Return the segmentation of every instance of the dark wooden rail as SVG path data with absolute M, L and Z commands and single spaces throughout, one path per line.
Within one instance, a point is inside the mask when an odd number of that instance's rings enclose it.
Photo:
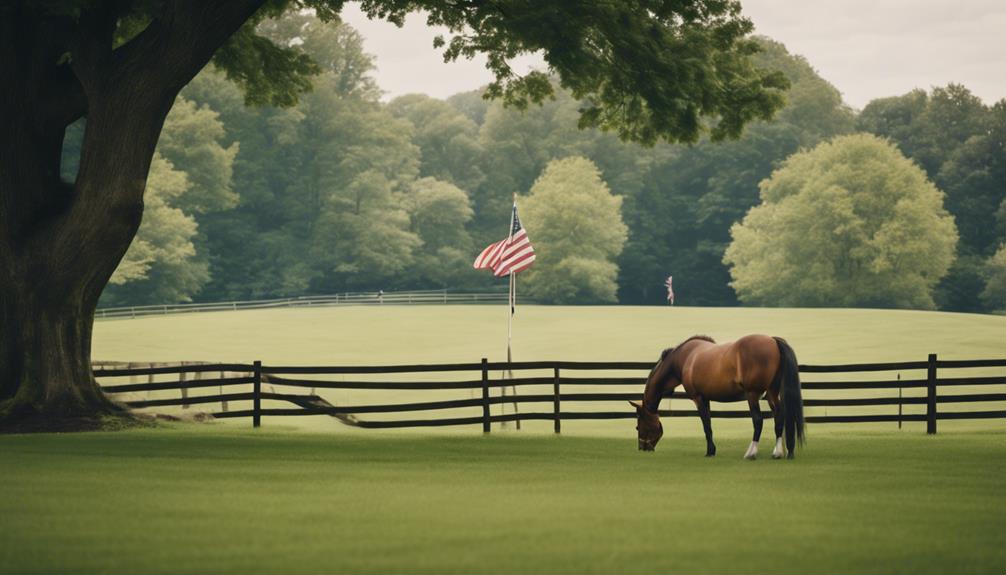
M 252 417 L 254 427 L 260 426 L 262 417 L 322 415 L 337 417 L 345 423 L 366 428 L 386 428 L 479 425 L 488 433 L 493 423 L 540 420 L 553 421 L 555 433 L 561 432 L 561 421 L 633 419 L 636 414 L 628 408 L 613 411 L 569 411 L 569 404 L 596 403 L 622 403 L 640 398 L 645 377 L 653 362 L 573 362 L 567 361 L 489 362 L 485 359 L 478 363 L 382 366 L 263 366 L 261 362 L 175 365 L 132 368 L 96 367 L 93 374 L 103 382 L 106 378 L 148 376 L 148 383 L 102 384 L 105 392 L 115 394 L 180 389 L 181 397 L 126 401 L 133 408 L 143 408 L 221 403 L 225 410 L 211 414 L 218 418 Z M 801 384 L 805 391 L 826 390 L 832 391 L 899 390 L 898 396 L 868 397 L 804 397 L 805 407 L 861 407 L 898 406 L 898 413 L 876 414 L 807 415 L 808 423 L 901 422 L 926 422 L 927 433 L 936 433 L 938 420 L 1006 418 L 1006 410 L 960 411 L 939 411 L 938 405 L 1006 401 L 1006 392 L 938 394 L 940 387 L 1006 385 L 1006 375 L 973 377 L 938 377 L 940 369 L 1006 368 L 1006 359 L 939 361 L 934 353 L 924 361 L 830 365 L 800 365 L 800 374 L 871 373 L 896 371 L 925 372 L 925 377 L 904 380 L 872 379 L 857 381 L 806 381 Z M 377 390 L 481 390 L 481 397 L 420 402 L 337 406 L 314 394 L 313 389 Z M 453 381 L 383 381 L 312 379 L 298 376 L 433 373 L 453 373 L 468 372 L 478 377 Z M 481 409 L 481 414 L 462 417 L 380 420 L 359 420 L 355 415 L 437 411 L 447 409 Z M 492 415 L 491 406 L 504 404 L 551 405 L 551 410 Z M 497 387 L 550 386 L 551 392 L 493 397 L 490 392 Z M 561 385 L 574 386 L 633 387 L 632 392 L 582 391 L 562 394 Z M 490 372 L 524 372 L 536 370 L 552 372 L 548 375 L 515 377 L 511 379 L 490 379 Z M 309 394 L 262 392 L 262 385 L 312 389 Z M 750 418 L 748 410 L 712 410 L 713 418 Z M 188 396 L 188 389 L 219 387 L 218 395 Z M 633 375 L 586 377 L 580 372 L 627 371 Z M 695 417 L 695 410 L 660 410 L 662 416 Z M 228 402 L 251 402 L 251 409 L 227 410 Z M 153 382 L 153 375 L 178 374 L 177 381 Z M 903 414 L 902 407 L 925 405 L 925 413 Z M 925 396 L 902 397 L 901 390 L 926 389 Z M 250 391 L 224 393 L 224 388 L 237 385 L 252 386 Z M 219 372 L 219 378 L 201 379 L 206 373 Z M 667 396 L 674 399 L 687 399 L 681 392 Z M 273 407 L 276 402 L 288 403 L 294 407 Z M 272 402 L 269 407 L 262 407 L 262 400 Z M 188 374 L 198 374 L 196 379 L 187 379 Z

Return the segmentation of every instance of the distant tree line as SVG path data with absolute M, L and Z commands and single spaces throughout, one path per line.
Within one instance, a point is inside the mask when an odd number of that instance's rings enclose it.
M 664 302 L 663 280 L 673 273 L 679 301 L 691 305 L 868 305 L 982 311 L 1006 308 L 1006 100 L 989 107 L 958 84 L 870 102 L 859 114 L 844 104 L 837 89 L 818 76 L 809 63 L 770 39 L 759 39 L 758 65 L 780 71 L 790 82 L 786 105 L 773 121 L 752 123 L 738 141 L 646 146 L 621 142 L 616 135 L 576 126 L 583 104 L 563 89 L 544 104 L 522 111 L 483 99 L 479 90 L 441 100 L 413 94 L 382 103 L 360 35 L 349 26 L 323 23 L 310 15 L 294 13 L 260 25 L 261 32 L 280 45 L 300 45 L 321 69 L 310 92 L 291 108 L 256 106 L 220 70 L 206 69 L 183 90 L 166 122 L 149 177 L 144 224 L 102 299 L 106 305 L 257 298 L 343 291 L 437 288 L 484 289 L 502 282 L 470 267 L 478 250 L 506 234 L 511 196 L 516 191 L 539 261 L 526 276 L 530 292 L 548 302 L 655 304 Z M 813 273 L 800 258 L 843 251 L 842 243 L 819 249 L 787 252 L 780 246 L 803 240 L 798 221 L 859 226 L 873 247 L 919 239 L 919 252 L 882 251 L 884 255 Z M 832 187 L 791 196 L 804 203 L 801 219 L 766 220 L 781 182 L 825 182 Z M 880 227 L 827 211 L 845 201 L 854 213 L 886 208 L 901 222 L 918 213 L 919 226 L 877 237 Z M 882 154 L 891 160 L 855 180 L 813 171 L 839 165 L 845 145 L 852 154 Z M 759 237 L 760 222 L 789 222 L 780 244 L 730 245 Z M 805 160 L 807 175 L 774 171 L 795 168 L 788 159 L 829 141 L 831 159 Z M 792 254 L 794 269 L 775 268 L 769 255 Z M 779 277 L 794 278 L 802 272 L 817 274 L 815 281 L 778 283 Z M 885 138 L 842 140 L 859 131 Z M 826 244 L 836 236 L 819 227 L 819 241 Z M 73 131 L 67 139 L 67 158 L 73 158 Z M 898 202 L 913 197 L 914 212 Z M 799 298 L 788 290 L 811 290 Z

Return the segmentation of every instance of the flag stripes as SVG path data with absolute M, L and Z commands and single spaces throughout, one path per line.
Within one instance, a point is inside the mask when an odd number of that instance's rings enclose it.
M 500 253 L 498 262 L 492 266 L 495 276 L 500 277 L 513 273 L 517 273 L 526 269 L 532 265 L 536 257 L 525 230 L 522 229 L 514 235 Z
M 516 204 L 514 204 L 512 214 L 511 233 L 509 237 L 486 247 L 475 260 L 473 265 L 474 269 L 491 269 L 496 277 L 501 277 L 520 272 L 530 267 L 536 259 L 535 253 L 526 232 L 522 226 L 517 211 Z
M 498 261 L 507 240 L 502 240 L 492 244 L 485 248 L 476 259 L 473 266 L 476 269 L 492 269 Z

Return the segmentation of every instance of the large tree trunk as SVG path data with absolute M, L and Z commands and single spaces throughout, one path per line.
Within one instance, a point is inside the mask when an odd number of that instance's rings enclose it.
M 0 143 L 0 204 L 3 208 L 3 224 L 0 228 L 0 262 L 5 273 L 0 289 L 0 424 L 9 429 L 59 429 L 97 425 L 101 417 L 121 410 L 103 395 L 91 372 L 91 335 L 94 311 L 103 288 L 128 247 L 140 223 L 145 177 L 160 128 L 170 103 L 157 102 L 161 110 L 143 110 L 158 122 L 128 128 L 117 116 L 125 104 L 111 97 L 106 105 L 92 105 L 76 186 L 60 181 L 60 154 L 64 128 L 61 121 L 46 121 L 46 112 L 33 100 L 21 101 L 20 111 L 2 123 L 6 133 L 19 136 Z
M 178 91 L 206 64 L 215 50 L 257 10 L 264 0 L 232 0 L 216 2 L 165 2 L 163 13 L 131 41 L 113 50 L 113 34 L 121 7 L 130 3 L 92 2 L 75 18 L 56 16 L 27 2 L 0 10 L 0 76 L 5 83 L 0 99 L 0 429 L 62 429 L 68 422 L 99 421 L 103 416 L 122 411 L 102 394 L 91 372 L 91 337 L 94 311 L 102 291 L 134 237 L 141 221 L 146 177 L 163 122 Z M 62 142 L 66 126 L 84 115 L 87 119 L 77 179 L 72 185 L 60 180 Z
M 90 418 L 118 411 L 117 407 L 104 396 L 95 382 L 90 369 L 91 333 L 94 304 L 78 290 L 71 287 L 40 289 L 27 277 L 19 277 L 5 285 L 0 301 L 4 323 L 0 344 L 5 359 L 0 364 L 3 399 L 1 418 L 17 426 L 25 422 L 74 418 Z

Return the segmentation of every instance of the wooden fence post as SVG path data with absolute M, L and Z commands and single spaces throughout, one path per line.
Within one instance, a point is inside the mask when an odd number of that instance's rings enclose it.
M 181 398 L 184 399 L 188 399 L 188 389 L 186 386 L 186 382 L 188 374 L 184 371 L 180 371 L 179 375 Z M 186 403 L 181 406 L 183 410 L 191 408 L 189 404 Z M 183 361 L 179 363 L 182 367 L 186 366 L 188 362 Z
M 927 382 L 927 434 L 936 434 L 937 430 L 937 403 L 936 399 L 937 371 L 937 354 L 929 354 L 928 359 Z
M 554 433 L 558 434 L 561 433 L 560 389 L 560 369 L 556 366 L 554 369 L 554 397 L 553 401 L 554 417 Z
M 902 401 L 903 399 L 903 386 L 901 383 L 901 376 L 900 371 L 897 375 L 897 379 L 899 384 L 898 409 L 898 430 L 902 429 L 903 405 Z
M 253 427 L 256 428 L 260 427 L 261 423 L 261 360 L 255 360 L 253 366 Z
M 483 433 L 488 433 L 491 431 L 490 424 L 489 387 L 488 386 L 488 375 L 487 358 L 482 358 L 481 363 L 482 389 L 483 428 Z
M 226 400 L 222 400 L 221 404 L 223 413 L 228 411 L 228 403 Z M 224 392 L 223 384 L 219 386 L 219 395 L 223 396 Z M 226 375 L 226 371 L 220 371 L 220 379 L 224 379 Z

